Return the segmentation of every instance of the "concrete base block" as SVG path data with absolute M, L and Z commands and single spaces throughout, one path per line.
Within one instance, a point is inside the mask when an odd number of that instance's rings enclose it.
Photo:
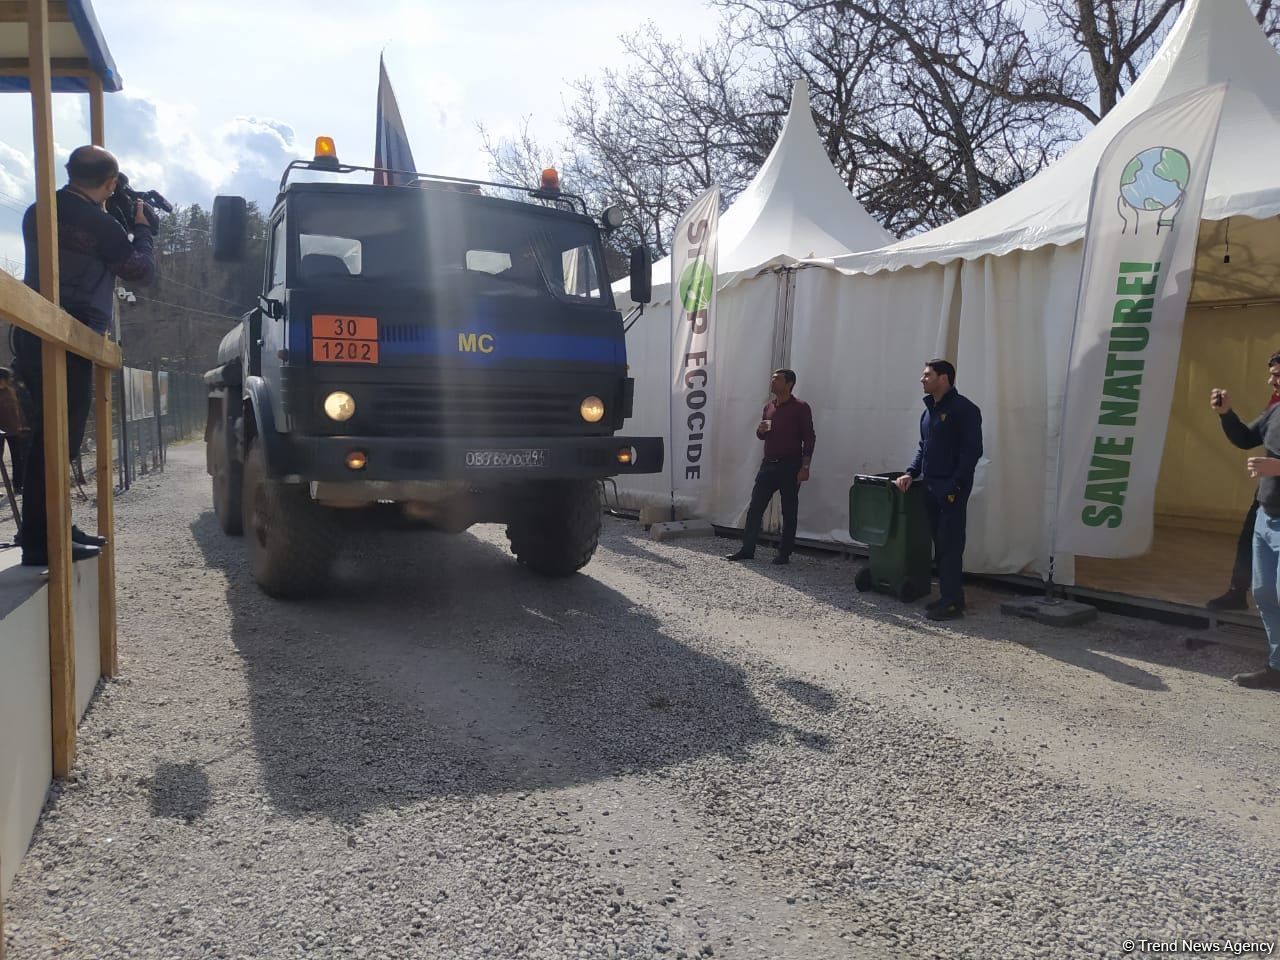
M 650 537 L 657 541 L 667 541 L 682 538 L 708 536 L 714 536 L 714 527 L 708 520 L 691 519 L 653 524 L 650 529 Z
M 1042 597 L 1035 597 L 1004 601 L 1001 605 L 1002 614 L 1027 618 L 1046 625 L 1064 627 L 1080 626 L 1097 618 L 1097 611 L 1094 607 L 1074 601 L 1066 600 L 1048 600 Z
M 643 526 L 650 526 L 661 523 L 671 522 L 673 518 L 671 507 L 667 505 L 656 506 L 652 505 L 646 505 L 640 507 L 638 519 Z

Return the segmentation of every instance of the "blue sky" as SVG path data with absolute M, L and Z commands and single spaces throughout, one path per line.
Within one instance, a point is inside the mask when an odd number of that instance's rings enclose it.
M 501 136 L 516 134 L 527 117 L 537 138 L 548 144 L 561 140 L 559 121 L 572 79 L 627 65 L 627 51 L 619 38 L 652 20 L 669 36 L 694 40 L 714 33 L 718 13 L 696 0 L 648 0 L 643 4 L 622 2 L 475 0 L 469 3 L 399 0 L 365 4 L 334 0 L 97 0 L 93 7 L 124 82 L 124 92 L 106 97 L 106 139 L 135 186 L 158 189 L 175 203 L 209 205 L 215 193 L 238 193 L 268 203 L 286 162 L 310 154 L 316 135 L 334 136 L 342 160 L 371 163 L 378 57 L 383 51 L 419 170 L 458 176 L 483 176 L 488 172 L 476 123 Z M 21 260 L 20 215 L 33 194 L 29 101 L 23 94 L 0 97 L 0 265 Z M 55 144 L 62 155 L 87 139 L 87 96 L 58 95 L 54 107 Z

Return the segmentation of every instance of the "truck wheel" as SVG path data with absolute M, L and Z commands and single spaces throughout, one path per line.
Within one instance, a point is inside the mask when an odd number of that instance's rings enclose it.
M 601 525 L 601 504 L 598 484 L 592 480 L 548 481 L 531 484 L 526 495 L 508 522 L 507 533 L 513 553 L 519 562 L 537 574 L 550 577 L 564 577 L 575 573 L 589 562 L 597 547 Z
M 220 527 L 225 534 L 238 537 L 243 531 L 243 464 L 231 457 L 227 442 L 225 420 L 220 418 L 213 428 L 210 443 L 209 459 L 212 470 L 212 495 L 214 510 Z
M 286 484 L 267 476 L 260 442 L 255 438 L 250 445 L 244 468 L 244 499 L 249 567 L 255 581 L 267 595 L 283 598 L 300 597 L 317 593 L 326 587 L 337 546 L 336 527 L 327 511 L 310 500 L 305 486 Z

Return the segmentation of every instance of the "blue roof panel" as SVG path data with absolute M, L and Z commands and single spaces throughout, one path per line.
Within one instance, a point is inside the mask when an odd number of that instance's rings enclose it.
M 92 70 L 102 78 L 104 92 L 119 92 L 122 88 L 122 82 L 92 8 L 91 0 L 66 0 L 68 15 L 81 42 Z M 52 88 L 55 93 L 84 93 L 89 91 L 88 81 L 81 77 L 54 76 L 52 80 Z M 0 77 L 0 92 L 29 92 L 30 86 L 27 77 Z
M 122 81 L 93 11 L 91 0 L 67 0 L 68 13 L 86 51 L 92 68 L 102 78 L 104 92 L 118 92 L 122 90 Z

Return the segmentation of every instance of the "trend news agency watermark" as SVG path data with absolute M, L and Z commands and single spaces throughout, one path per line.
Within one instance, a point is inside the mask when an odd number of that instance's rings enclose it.
M 1276 941 L 1220 940 L 1185 938 L 1173 940 L 1156 940 L 1140 938 L 1125 938 L 1120 945 L 1124 954 L 1188 954 L 1204 956 L 1275 956 Z

